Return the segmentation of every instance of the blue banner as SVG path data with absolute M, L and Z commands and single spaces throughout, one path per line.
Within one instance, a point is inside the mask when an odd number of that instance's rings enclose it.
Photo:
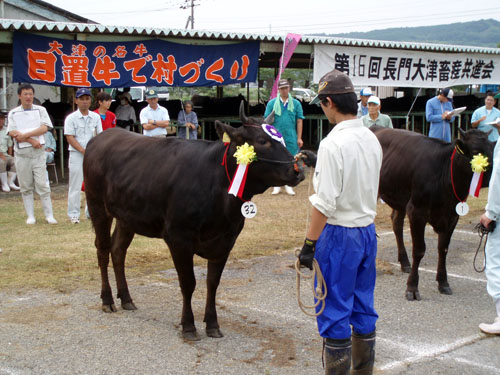
M 256 81 L 258 68 L 259 42 L 250 42 L 220 45 L 191 45 L 168 42 L 156 39 L 131 42 L 89 42 L 45 37 L 27 33 L 15 32 L 13 47 L 13 82 L 19 82 L 63 86 L 103 88 L 108 87 L 153 86 L 213 86 Z

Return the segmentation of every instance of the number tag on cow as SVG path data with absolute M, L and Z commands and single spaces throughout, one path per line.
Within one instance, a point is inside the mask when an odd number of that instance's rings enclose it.
M 466 216 L 469 211 L 469 207 L 467 203 L 465 202 L 459 202 L 456 206 L 456 211 L 459 216 Z
M 244 217 L 250 219 L 256 216 L 257 212 L 257 209 L 256 204 L 250 201 L 246 201 L 241 207 L 241 212 Z

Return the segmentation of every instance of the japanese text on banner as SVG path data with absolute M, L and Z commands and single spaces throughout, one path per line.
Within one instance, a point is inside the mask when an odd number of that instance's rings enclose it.
M 88 42 L 51 38 L 30 34 L 15 32 L 14 38 L 13 81 L 64 86 L 87 87 L 124 87 L 141 85 L 154 86 L 209 86 L 256 81 L 258 65 L 259 43 L 253 42 L 219 45 L 186 45 L 157 40 L 148 40 L 133 42 Z

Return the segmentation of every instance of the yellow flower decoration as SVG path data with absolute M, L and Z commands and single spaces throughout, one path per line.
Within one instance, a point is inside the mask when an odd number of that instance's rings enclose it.
M 254 147 L 245 142 L 246 143 L 240 146 L 237 146 L 237 150 L 234 154 L 233 156 L 237 159 L 237 164 L 249 164 L 257 159 L 257 156 L 254 150 Z
M 489 166 L 488 158 L 479 153 L 480 154 L 474 155 L 474 156 L 470 163 L 472 168 L 472 171 L 478 173 L 485 172 L 487 167 Z

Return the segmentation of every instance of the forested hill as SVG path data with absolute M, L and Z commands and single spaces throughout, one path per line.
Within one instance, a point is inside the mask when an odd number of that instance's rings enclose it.
M 498 47 L 500 40 L 500 22 L 492 19 L 484 20 L 433 26 L 396 28 L 390 28 L 365 32 L 354 32 L 342 34 L 328 34 L 323 36 L 331 36 L 351 38 L 396 41 L 421 42 L 460 45 L 491 47 Z

